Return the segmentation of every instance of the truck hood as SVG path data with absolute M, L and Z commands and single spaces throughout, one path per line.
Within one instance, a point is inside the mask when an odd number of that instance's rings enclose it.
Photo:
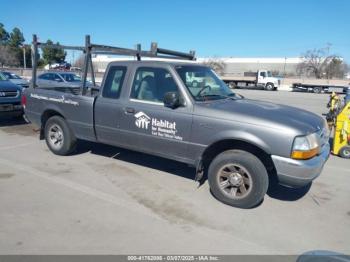
M 277 129 L 292 131 L 298 134 L 307 134 L 316 132 L 324 127 L 324 121 L 322 117 L 308 111 L 293 107 L 256 100 L 244 99 L 228 99 L 224 100 L 218 100 L 200 103 L 201 110 L 198 111 L 199 114 L 211 115 L 217 118 L 221 118 L 233 121 Z M 213 112 L 208 112 L 207 110 L 211 111 Z
M 5 80 L 4 81 L 0 81 L 0 91 L 4 92 L 5 91 L 21 91 L 22 89 L 21 87 L 9 81 Z

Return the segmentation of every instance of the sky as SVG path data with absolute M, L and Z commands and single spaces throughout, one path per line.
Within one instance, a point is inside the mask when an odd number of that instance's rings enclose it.
M 346 61 L 350 63 L 350 0 L 259 0 L 171 0 L 122 0 L 76 1 L 72 0 L 48 1 L 34 0 L 30 1 L 8 0 L 1 0 L 0 21 L 9 32 L 14 27 L 20 28 L 23 32 L 27 43 L 31 42 L 32 34 L 36 32 L 41 42 L 49 39 L 68 45 L 84 45 L 84 35 L 90 34 L 93 43 L 132 48 L 138 43 L 142 43 L 142 49 L 150 49 L 150 42 L 157 42 L 160 47 L 182 51 L 196 50 L 197 57 L 297 57 L 311 49 L 330 46 L 330 53 L 344 57 Z

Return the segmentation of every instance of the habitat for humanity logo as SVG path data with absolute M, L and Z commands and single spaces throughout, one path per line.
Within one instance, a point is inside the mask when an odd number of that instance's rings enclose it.
M 139 112 L 134 115 L 136 119 L 135 123 L 138 128 L 148 129 L 149 123 L 151 122 L 151 118 L 141 111 Z

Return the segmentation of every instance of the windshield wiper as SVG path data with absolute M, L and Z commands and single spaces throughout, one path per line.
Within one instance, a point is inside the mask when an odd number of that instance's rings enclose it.
M 210 98 L 214 98 L 223 99 L 228 97 L 226 96 L 214 94 L 207 94 L 205 95 L 197 96 L 197 98 L 199 98 L 203 100 L 210 100 Z

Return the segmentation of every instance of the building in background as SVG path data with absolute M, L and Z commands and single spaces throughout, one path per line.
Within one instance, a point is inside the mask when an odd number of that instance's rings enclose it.
M 238 76 L 245 72 L 255 72 L 259 70 L 264 69 L 271 71 L 276 76 L 295 76 L 297 73 L 297 67 L 300 62 L 302 62 L 302 58 L 297 57 L 293 58 L 235 58 L 199 58 L 198 61 L 206 63 L 211 60 L 218 62 L 222 62 L 224 66 L 221 74 L 227 76 Z
M 244 72 L 255 72 L 259 70 L 264 69 L 271 71 L 274 75 L 279 76 L 295 76 L 297 73 L 297 65 L 302 62 L 302 58 L 249 58 L 235 58 L 199 58 L 198 61 L 201 62 L 206 62 L 210 60 L 214 60 L 223 62 L 224 68 L 221 75 L 231 76 L 240 75 Z
M 292 76 L 296 75 L 296 70 L 297 66 L 302 60 L 302 58 L 198 58 L 197 62 L 201 63 L 205 63 L 210 60 L 218 62 L 223 64 L 223 72 L 220 72 L 224 75 L 239 75 L 243 73 L 243 72 L 256 71 L 260 69 L 266 69 L 272 71 L 274 75 L 283 76 Z M 111 56 L 103 55 L 98 55 L 93 58 L 94 67 L 97 72 L 104 72 L 108 64 L 113 61 L 128 60 L 136 60 L 133 58 L 127 57 L 123 58 L 119 58 Z M 144 60 L 152 60 L 149 58 L 144 58 Z

